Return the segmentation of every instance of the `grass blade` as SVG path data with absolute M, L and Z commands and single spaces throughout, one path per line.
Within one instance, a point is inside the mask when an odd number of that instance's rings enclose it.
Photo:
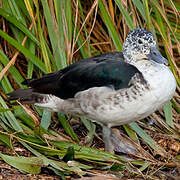
M 43 110 L 43 114 L 40 125 L 45 129 L 47 130 L 50 124 L 51 120 L 51 112 L 47 111 L 48 110 Z
M 172 117 L 172 106 L 171 102 L 168 102 L 168 103 L 164 105 L 164 110 L 166 123 L 171 127 L 174 128 L 174 125 Z
M 24 157 L 22 156 L 16 157 L 5 155 L 1 153 L 0 152 L 0 156 L 5 162 L 18 169 L 21 171 L 22 171 L 33 174 L 39 174 L 41 170 L 42 165 L 43 167 L 43 162 L 41 158 L 35 157 Z
M 23 131 L 19 124 L 14 115 L 11 111 L 6 111 L 8 112 L 4 112 L 4 114 L 7 119 L 11 125 L 12 129 L 16 130 L 18 132 L 22 132 Z M 1 104 L 3 108 L 8 109 L 8 107 L 2 97 L 0 95 L 0 104 Z
M 15 16 L 12 15 L 5 11 L 4 9 L 0 8 L 0 15 L 4 17 L 6 19 L 21 31 L 27 36 L 34 42 L 39 46 L 40 45 L 39 41 L 35 38 L 34 34 L 23 24 L 18 20 L 17 20 Z
M 26 48 L 24 47 L 14 39 L 1 30 L 0 31 L 0 36 L 4 38 L 6 40 L 17 49 L 31 60 L 34 65 L 35 65 L 44 72 L 46 73 L 46 69 L 45 66 L 40 59 L 39 59 Z
M 139 127 L 137 123 L 133 122 L 129 124 L 136 132 L 146 143 L 150 145 L 152 149 L 153 149 L 157 152 L 163 155 L 167 154 L 166 153 L 165 150 L 160 147 L 145 131 Z
M 66 60 L 64 46 L 64 34 L 62 33 L 60 33 L 56 27 L 56 22 L 55 18 L 54 21 L 50 11 L 50 7 L 49 7 L 47 2 L 45 0 L 41 0 L 43 7 L 43 9 L 46 21 L 49 34 L 50 40 L 53 50 L 55 56 L 56 64 L 59 70 L 60 69 L 67 66 L 66 65 Z M 62 17 L 62 10 L 58 9 L 61 11 L 58 11 L 57 17 L 60 17 L 60 20 Z M 62 20 L 61 20 L 61 24 L 58 25 L 61 25 L 61 32 L 63 31 Z M 57 1 L 54 2 L 60 3 L 62 1 L 57 2 Z M 57 6 L 60 7 L 62 6 Z
M 126 12 L 121 3 L 120 0 L 115 0 L 115 4 L 116 3 L 124 18 L 126 22 L 130 29 L 131 30 L 135 29 L 135 27 L 131 18 L 129 14 Z
M 122 44 L 119 38 L 119 36 L 110 17 L 108 12 L 104 5 L 102 0 L 99 0 L 99 7 L 101 12 L 104 19 L 104 21 L 108 29 L 108 31 L 112 39 L 117 50 L 122 51 Z
M 60 118 L 58 118 L 62 125 L 67 134 L 70 135 L 71 138 L 77 142 L 80 142 L 77 135 L 76 134 L 69 123 L 66 118 L 62 113 L 58 113 L 58 117 Z

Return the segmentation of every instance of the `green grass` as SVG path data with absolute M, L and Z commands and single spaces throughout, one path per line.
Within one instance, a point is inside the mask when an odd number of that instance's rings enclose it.
M 180 85 L 178 63 L 177 59 L 180 49 L 180 26 L 179 17 L 180 5 L 169 0 L 161 1 L 163 4 L 156 0 L 150 1 L 133 0 L 123 5 L 120 0 L 110 1 L 105 1 L 101 0 L 97 1 L 87 2 L 79 0 L 75 1 L 65 0 L 60 1 L 56 0 L 49 1 L 49 5 L 45 0 L 38 1 L 28 0 L 2 0 L 2 7 L 0 8 L 1 24 L 0 35 L 1 39 L 0 62 L 1 95 L 0 100 L 0 142 L 9 148 L 14 152 L 14 142 L 17 142 L 23 146 L 32 153 L 34 157 L 9 156 L 1 153 L 0 156 L 5 162 L 22 171 L 35 174 L 40 173 L 42 166 L 51 167 L 55 173 L 63 178 L 68 174 L 77 174 L 82 177 L 89 169 L 97 169 L 101 171 L 109 171 L 119 175 L 130 166 L 136 168 L 137 171 L 129 170 L 132 177 L 137 174 L 146 176 L 150 176 L 157 170 L 152 167 L 158 167 L 162 172 L 161 166 L 168 168 L 168 163 L 179 161 L 180 153 L 173 154 L 165 147 L 163 147 L 155 137 L 171 137 L 179 144 L 179 135 L 177 114 L 180 112 L 179 104 L 177 98 L 179 91 L 177 90 L 176 97 L 164 107 L 164 112 L 156 113 L 156 123 L 150 126 L 146 120 L 139 123 L 131 123 L 130 126 L 124 125 L 124 134 L 127 134 L 132 140 L 140 145 L 150 156 L 140 159 L 134 157 L 131 162 L 119 156 L 110 154 L 93 148 L 82 146 L 78 144 L 82 139 L 74 131 L 66 117 L 60 113 L 58 116 L 51 116 L 51 114 L 38 108 L 24 107 L 11 104 L 7 101 L 6 94 L 18 88 L 26 88 L 21 83 L 25 78 L 40 77 L 44 74 L 61 69 L 77 60 L 109 51 L 117 50 L 121 51 L 124 40 L 130 30 L 137 28 L 145 28 L 153 32 L 156 38 L 162 54 L 168 58 L 171 69 L 177 81 L 178 90 Z M 93 136 L 98 136 L 95 132 L 96 126 L 84 118 L 82 122 L 86 128 L 87 135 L 85 138 L 91 145 Z M 64 136 L 50 126 L 51 117 L 57 117 L 68 138 Z M 76 161 L 74 166 L 68 166 L 67 161 L 70 160 Z M 170 159 L 165 166 L 161 160 L 165 160 L 166 154 Z M 155 154 L 160 154 L 163 158 L 154 159 Z M 21 164 L 27 158 L 26 168 Z M 66 161 L 62 160 L 65 156 Z M 36 120 L 40 120 L 39 124 Z

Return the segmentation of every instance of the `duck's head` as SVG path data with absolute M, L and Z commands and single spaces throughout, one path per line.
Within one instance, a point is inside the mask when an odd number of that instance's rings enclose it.
M 152 33 L 146 30 L 142 29 L 138 29 L 131 31 L 128 35 L 124 43 L 123 48 L 123 54 L 126 62 L 131 63 L 135 63 L 139 61 L 146 60 L 150 61 L 154 61 L 157 63 L 164 64 L 168 64 L 168 60 L 164 58 L 158 50 L 156 44 L 156 42 Z

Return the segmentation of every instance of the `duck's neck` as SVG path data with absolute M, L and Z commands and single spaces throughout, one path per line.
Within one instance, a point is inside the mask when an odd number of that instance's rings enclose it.
M 153 61 L 145 60 L 140 60 L 138 61 L 134 61 L 136 62 L 132 61 L 131 60 L 130 64 L 136 67 L 139 71 L 143 73 L 144 72 L 150 71 L 151 69 L 155 69 L 153 70 L 158 69 L 161 67 L 165 65 L 161 64 L 160 64 Z

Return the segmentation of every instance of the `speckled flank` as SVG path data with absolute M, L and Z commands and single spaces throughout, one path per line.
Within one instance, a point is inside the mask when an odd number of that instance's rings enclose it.
M 104 117 L 102 118 L 103 114 L 107 115 L 105 119 L 111 118 L 109 120 L 113 121 L 113 117 L 112 113 L 116 113 L 118 111 L 123 111 L 127 109 L 127 105 L 134 101 L 134 100 L 138 101 L 138 96 L 142 96 L 147 92 L 145 91 L 149 91 L 149 86 L 145 79 L 141 75 L 137 74 L 131 81 L 130 88 L 125 88 L 118 91 L 116 91 L 110 88 L 105 87 L 97 88 L 92 88 L 86 91 L 78 93 L 75 100 L 67 101 L 66 100 L 63 104 L 63 110 L 68 109 L 69 112 L 72 113 L 74 112 L 74 107 L 79 107 L 78 109 L 79 115 L 84 115 L 90 119 L 93 120 L 97 121 L 102 123 L 104 121 Z M 123 121 L 123 116 L 117 118 L 121 121 Z

